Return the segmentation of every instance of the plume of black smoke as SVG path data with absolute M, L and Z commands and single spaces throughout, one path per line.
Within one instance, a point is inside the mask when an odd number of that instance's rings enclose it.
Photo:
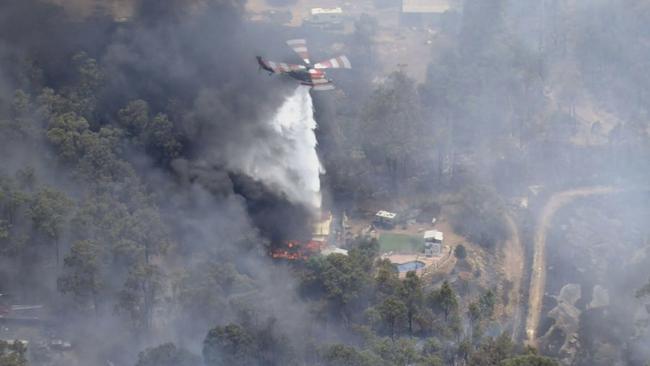
M 308 210 L 292 201 L 281 188 L 271 187 L 244 175 L 229 163 L 228 158 L 261 143 L 271 148 L 286 141 L 267 123 L 295 85 L 257 74 L 254 55 L 268 44 L 283 44 L 282 31 L 248 24 L 242 20 L 243 1 L 227 0 L 199 1 L 172 0 L 168 1 L 142 0 L 134 4 L 135 14 L 130 21 L 117 23 L 102 12 L 85 19 L 73 19 L 60 8 L 48 2 L 35 0 L 10 0 L 0 3 L 0 108 L 11 104 L 14 89 L 21 88 L 36 95 L 43 86 L 58 88 L 75 79 L 70 60 L 76 52 L 83 51 L 97 60 L 104 74 L 104 84 L 90 119 L 94 128 L 117 123 L 115 112 L 132 100 L 145 99 L 153 113 L 165 112 L 171 118 L 183 144 L 181 156 L 167 164 L 154 165 L 142 152 L 132 151 L 126 157 L 137 169 L 140 177 L 161 200 L 159 206 L 163 217 L 170 226 L 179 245 L 177 253 L 191 264 L 207 259 L 232 263 L 238 271 L 252 280 L 254 295 L 245 295 L 246 302 L 262 318 L 275 315 L 280 320 L 278 325 L 294 332 L 304 332 L 302 324 L 309 324 L 305 309 L 295 298 L 292 279 L 286 271 L 271 264 L 263 255 L 269 242 L 304 236 Z M 160 327 L 159 339 L 176 339 L 181 330 L 191 341 L 202 337 L 213 324 L 193 318 L 181 327 Z M 219 321 L 224 323 L 237 317 L 240 300 L 231 298 L 220 314 Z M 111 341 L 102 345 L 91 336 L 84 341 L 89 348 L 104 347 L 104 353 L 114 348 Z M 47 181 L 58 182 L 60 173 L 45 169 L 36 173 Z M 19 64 L 39 70 L 34 75 L 9 68 Z M 120 331 L 111 326 L 103 329 L 103 338 L 121 339 L 108 336 Z M 74 331 L 83 323 L 71 322 L 67 328 Z M 135 350 L 131 349 L 122 356 L 129 360 Z M 144 343 L 157 343 L 156 339 L 143 339 Z M 67 185 L 65 191 L 75 191 L 74 186 Z M 43 159 L 34 151 L 34 160 Z M 5 160 L 2 168 L 13 165 Z M 102 359 L 99 351 L 92 356 Z M 79 331 L 82 341 L 86 332 Z M 28 75 L 26 79 L 13 75 Z

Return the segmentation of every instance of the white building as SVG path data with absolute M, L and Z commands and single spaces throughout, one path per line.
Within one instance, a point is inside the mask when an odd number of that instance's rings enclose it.
M 377 224 L 386 227 L 391 228 L 395 225 L 395 221 L 397 214 L 395 213 L 390 212 L 382 210 L 379 210 L 375 215 L 375 224 Z
M 429 257 L 438 256 L 442 255 L 443 233 L 439 231 L 435 230 L 424 231 L 425 256 Z

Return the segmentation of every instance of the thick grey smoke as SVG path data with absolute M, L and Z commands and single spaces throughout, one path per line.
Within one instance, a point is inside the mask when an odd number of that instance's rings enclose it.
M 34 60 L 41 73 L 33 75 L 0 67 L 0 109 L 10 107 L 15 89 L 21 88 L 35 96 L 41 93 L 41 87 L 60 87 L 76 79 L 69 63 L 75 53 L 83 51 L 96 60 L 106 78 L 93 113 L 87 117 L 94 129 L 120 124 L 116 111 L 139 99 L 146 102 L 151 116 L 164 112 L 169 117 L 182 145 L 179 156 L 162 164 L 142 151 L 126 151 L 126 157 L 159 200 L 159 209 L 173 236 L 179 261 L 187 261 L 187 269 L 202 268 L 209 262 L 231 265 L 246 286 L 219 294 L 223 306 L 188 314 L 163 304 L 155 321 L 151 338 L 133 339 L 118 334 L 124 330 L 114 323 L 112 313 L 108 311 L 96 330 L 111 341 L 102 343 L 73 311 L 62 311 L 60 316 L 69 322 L 60 329 L 83 349 L 84 364 L 104 364 L 109 359 L 117 365 L 130 364 L 141 346 L 172 340 L 182 345 L 197 347 L 210 327 L 239 319 L 243 311 L 253 313 L 256 319 L 278 318 L 277 327 L 286 333 L 308 334 L 310 321 L 304 304 L 296 298 L 295 283 L 285 268 L 271 263 L 266 254 L 269 246 L 284 239 L 306 236 L 310 214 L 320 205 L 320 164 L 316 153 L 315 124 L 310 96 L 305 88 L 295 90 L 295 84 L 257 72 L 254 55 L 269 51 L 269 44 L 283 45 L 282 30 L 244 23 L 242 17 L 243 1 L 132 1 L 133 19 L 119 23 L 99 8 L 91 18 L 65 11 L 47 1 L 30 0 L 26 1 L 10 0 L 0 4 L 0 65 L 14 65 L 16 60 Z M 3 158 L 2 170 L 10 174 L 26 164 L 35 169 L 38 178 L 78 198 L 85 188 L 74 184 L 63 168 L 48 168 L 53 152 L 43 147 L 29 151 L 5 146 L 11 152 Z M 178 274 L 173 265 L 165 267 L 161 298 L 173 298 Z M 41 283 L 52 293 L 56 292 L 55 274 L 51 273 Z M 130 353 L 113 352 L 129 342 Z M 13 77 L 22 74 L 30 75 L 30 81 Z M 111 280 L 118 284 L 124 278 L 116 277 Z M 80 9 L 91 2 L 78 2 Z
M 255 54 L 274 51 L 266 45 L 276 44 L 283 48 L 284 35 L 265 26 L 253 26 L 242 21 L 243 1 L 224 0 L 204 2 L 187 0 L 161 1 L 144 0 L 128 2 L 135 10 L 133 21 L 114 23 L 101 12 L 93 19 L 69 18 L 62 10 L 46 1 L 19 1 L 11 0 L 0 5 L 4 50 L 0 55 L 12 62 L 17 59 L 38 60 L 34 66 L 42 68 L 44 77 L 35 81 L 44 86 L 56 86 L 72 79 L 69 63 L 73 54 L 82 50 L 98 60 L 107 77 L 94 122 L 98 124 L 112 123 L 116 117 L 103 113 L 124 107 L 131 100 L 142 99 L 148 103 L 152 114 L 163 112 L 168 114 L 183 139 L 183 154 L 191 162 L 222 167 L 233 172 L 248 173 L 266 183 L 279 196 L 285 196 L 298 205 L 318 206 L 319 187 L 314 136 L 307 134 L 309 149 L 298 154 L 308 154 L 314 167 L 298 167 L 286 161 L 299 139 L 289 135 L 291 128 L 279 128 L 275 115 L 293 89 L 293 84 L 256 72 Z M 25 86 L 28 81 L 10 79 L 9 75 L 18 75 L 20 70 L 8 70 L 3 67 L 0 80 L 9 79 L 0 84 L 3 103 L 12 100 L 13 89 Z M 260 176 L 259 169 L 253 173 L 255 164 L 261 167 L 276 164 L 279 168 L 270 176 Z M 312 170 L 307 178 L 300 176 L 305 169 Z M 313 119 L 307 118 L 308 129 L 313 129 Z M 39 24 L 39 27 L 26 27 L 25 24 Z M 251 155 L 251 149 L 259 152 Z

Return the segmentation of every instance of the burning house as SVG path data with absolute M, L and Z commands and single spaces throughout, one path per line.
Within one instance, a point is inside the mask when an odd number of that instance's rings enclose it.
M 308 240 L 289 240 L 284 242 L 283 245 L 272 250 L 270 254 L 272 258 L 277 259 L 292 260 L 306 260 L 313 256 L 318 255 L 329 246 L 331 234 L 331 228 L 333 219 L 332 214 L 329 212 L 320 216 L 320 219 L 312 224 L 311 238 Z
M 310 241 L 304 242 L 296 240 L 291 240 L 284 243 L 285 245 L 275 249 L 271 253 L 271 257 L 275 259 L 292 260 L 290 261 L 301 260 L 306 260 L 315 255 L 320 254 L 322 248 L 320 242 Z

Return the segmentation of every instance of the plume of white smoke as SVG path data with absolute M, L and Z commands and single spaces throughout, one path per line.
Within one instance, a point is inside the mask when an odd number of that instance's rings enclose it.
M 272 129 L 278 135 L 273 144 L 257 144 L 241 154 L 234 168 L 262 182 L 285 195 L 291 202 L 304 205 L 315 211 L 321 208 L 320 175 L 324 172 L 316 151 L 317 142 L 315 132 L 317 124 L 314 118 L 312 98 L 307 87 L 299 86 L 284 102 L 269 122 Z

